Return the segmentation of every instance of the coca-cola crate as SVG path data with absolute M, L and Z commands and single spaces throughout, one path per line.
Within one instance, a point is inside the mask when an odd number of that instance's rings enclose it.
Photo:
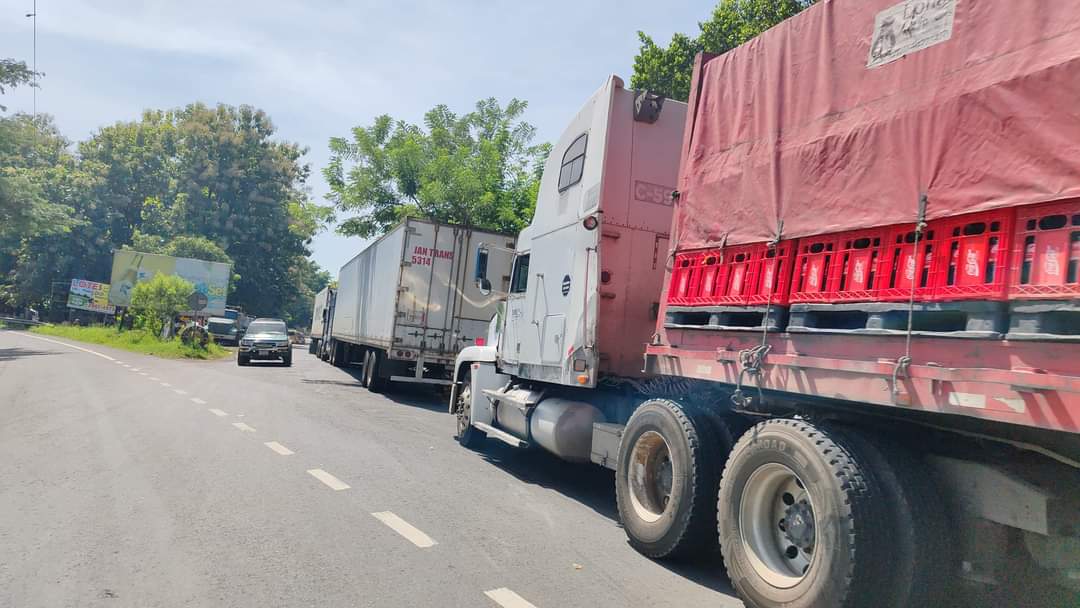
M 700 251 L 675 253 L 667 299 L 668 303 L 674 305 L 693 305 L 697 303 L 698 297 L 701 266 L 704 257 Z
M 880 269 L 882 277 L 876 298 L 881 301 L 908 301 L 912 296 L 912 289 L 914 286 L 914 300 L 919 302 L 932 301 L 934 293 L 933 272 L 933 261 L 938 235 L 937 231 L 927 226 L 917 240 L 914 223 L 891 227 L 883 252 Z
M 937 234 L 940 255 L 934 255 L 933 273 L 934 301 L 979 300 L 1005 300 L 1008 286 L 1009 262 L 1012 246 L 1015 207 L 946 218 L 929 222 L 928 229 L 934 230 Z
M 1012 269 L 1008 293 L 1009 299 L 1071 299 L 1080 297 L 1080 206 L 1080 199 L 1065 202 L 1028 206 L 1017 208 L 1016 230 L 1013 245 Z
M 765 243 L 730 246 L 705 252 L 702 259 L 699 302 L 708 305 L 754 305 L 771 303 L 779 305 L 786 305 L 793 248 L 793 242 L 785 241 L 771 247 Z
M 885 228 L 874 228 L 800 239 L 795 260 L 795 270 L 790 295 L 790 302 L 811 303 L 823 303 L 873 301 L 885 277 L 881 272 L 884 248 L 888 241 L 889 230 Z

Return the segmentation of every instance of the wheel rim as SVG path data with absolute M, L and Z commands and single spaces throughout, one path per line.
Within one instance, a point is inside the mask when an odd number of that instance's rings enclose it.
M 661 434 L 654 431 L 647 431 L 638 437 L 630 454 L 630 462 L 627 468 L 628 485 L 631 505 L 639 518 L 648 522 L 657 521 L 666 511 L 670 503 L 673 485 L 677 472 L 668 444 Z
M 458 436 L 461 437 L 468 429 L 471 422 L 471 388 L 467 383 L 458 391 L 458 406 L 456 410 L 457 426 Z
M 743 547 L 750 563 L 758 575 L 768 583 L 779 588 L 790 588 L 802 581 L 813 565 L 817 525 L 811 498 L 803 483 L 791 469 L 780 463 L 769 463 L 756 469 L 747 480 L 740 503 L 739 521 Z

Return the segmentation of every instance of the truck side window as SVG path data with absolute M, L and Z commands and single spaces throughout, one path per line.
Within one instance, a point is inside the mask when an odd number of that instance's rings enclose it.
M 583 172 L 587 138 L 587 134 L 583 133 L 571 143 L 564 154 L 562 161 L 559 177 L 559 184 L 558 189 L 561 192 L 581 181 Z
M 524 254 L 516 258 L 511 280 L 510 293 L 522 293 L 526 291 L 528 281 L 529 265 L 529 254 Z

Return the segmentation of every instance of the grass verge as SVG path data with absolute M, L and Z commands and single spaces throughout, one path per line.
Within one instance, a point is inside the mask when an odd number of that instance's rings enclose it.
M 103 345 L 139 353 L 152 355 L 164 358 L 177 359 L 185 358 L 210 360 L 228 357 L 232 352 L 212 342 L 205 350 L 185 345 L 178 339 L 163 341 L 148 332 L 141 330 L 127 330 L 119 333 L 114 327 L 95 326 L 46 325 L 31 328 L 32 333 L 61 337 L 83 342 Z

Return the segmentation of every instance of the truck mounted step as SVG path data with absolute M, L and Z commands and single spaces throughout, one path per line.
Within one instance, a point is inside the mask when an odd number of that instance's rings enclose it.
M 1010 321 L 1007 338 L 1011 340 L 1035 340 L 1080 341 L 1080 300 L 1056 300 L 1054 301 L 1012 301 L 1009 306 L 1009 317 Z
M 904 335 L 908 328 L 909 304 L 901 302 L 879 303 L 797 304 L 791 304 L 787 329 L 790 332 L 815 333 L 839 333 L 881 335 Z M 1005 303 L 988 301 L 916 303 L 911 306 L 912 334 L 919 335 L 966 338 L 1000 339 L 1005 334 L 1008 313 Z
M 775 306 L 714 306 L 692 307 L 667 307 L 665 315 L 665 327 L 674 329 L 687 328 L 692 329 L 761 331 L 766 325 L 769 331 L 781 331 L 787 319 L 787 307 Z

